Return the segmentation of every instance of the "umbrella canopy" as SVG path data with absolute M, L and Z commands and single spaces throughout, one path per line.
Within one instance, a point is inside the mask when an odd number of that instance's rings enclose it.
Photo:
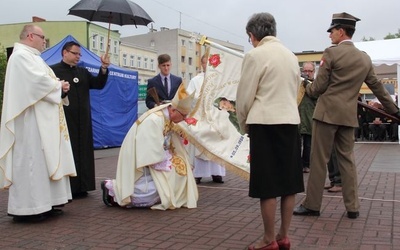
M 111 23 L 119 25 L 141 25 L 146 26 L 151 22 L 153 22 L 152 18 L 138 5 L 128 0 L 82 0 L 69 9 L 69 15 L 73 15 L 81 17 L 86 19 L 90 21 L 94 21 L 103 22 L 111 24 Z
M 73 15 L 81 17 L 86 19 L 92 21 L 104 22 L 109 24 L 108 30 L 108 34 L 106 51 L 106 55 L 108 55 L 109 48 L 110 32 L 110 27 L 111 23 L 121 25 L 125 25 L 132 24 L 136 26 L 139 25 L 147 26 L 148 23 L 153 22 L 152 18 L 138 5 L 128 0 L 82 0 L 69 9 L 69 15 Z

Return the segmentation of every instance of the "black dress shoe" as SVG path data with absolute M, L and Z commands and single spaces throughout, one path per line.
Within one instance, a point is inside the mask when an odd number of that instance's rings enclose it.
M 51 213 L 51 215 L 56 216 L 61 215 L 65 212 L 63 210 L 54 208 L 50 211 Z
M 359 217 L 359 212 L 358 211 L 356 212 L 352 212 L 348 211 L 347 213 L 347 217 L 351 219 L 357 219 L 355 218 Z
M 224 182 L 222 178 L 222 176 L 216 175 L 212 175 L 212 178 L 213 182 L 218 183 L 224 183 Z
M 316 211 L 314 210 L 308 209 L 302 205 L 298 206 L 298 207 L 294 209 L 293 213 L 294 215 L 311 216 L 320 216 L 320 211 Z
M 52 209 L 44 213 L 44 215 L 49 216 L 58 216 L 63 214 L 64 213 L 63 210 L 59 209 L 53 207 Z
M 102 181 L 101 184 L 102 193 L 102 197 L 103 201 L 106 206 L 112 207 L 114 202 L 113 203 L 113 199 L 112 197 L 108 195 L 108 190 L 105 186 L 106 181 Z
M 47 217 L 44 212 L 43 214 L 31 215 L 25 215 L 21 216 L 17 215 L 13 215 L 13 220 L 14 222 L 25 223 L 32 223 L 44 221 Z
M 200 184 L 202 178 L 201 177 L 197 177 L 195 178 L 196 184 Z

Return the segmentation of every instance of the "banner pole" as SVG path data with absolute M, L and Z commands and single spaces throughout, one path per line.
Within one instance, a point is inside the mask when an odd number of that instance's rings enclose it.
M 226 47 L 214 42 L 207 40 L 207 38 L 206 36 L 202 36 L 199 42 L 197 42 L 201 45 L 207 44 L 213 47 L 221 50 L 232 54 L 241 58 L 245 57 L 244 56 L 244 54 L 234 50 Z

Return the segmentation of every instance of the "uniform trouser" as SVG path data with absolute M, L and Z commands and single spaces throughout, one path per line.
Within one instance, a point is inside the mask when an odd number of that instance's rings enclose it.
M 333 149 L 332 152 L 330 159 L 327 165 L 328 167 L 328 174 L 331 186 L 342 186 L 342 184 L 340 172 L 338 167 L 337 154 L 335 149 Z
M 342 179 L 342 191 L 344 203 L 347 211 L 354 212 L 358 211 L 359 207 L 358 192 L 357 174 L 354 157 L 354 128 L 352 127 L 334 125 L 314 120 L 313 122 L 310 167 L 310 173 L 307 185 L 306 198 L 303 204 L 306 208 L 317 211 L 319 211 L 321 207 L 325 181 L 327 172 L 327 166 L 332 150 L 334 144 L 337 155 L 338 166 Z

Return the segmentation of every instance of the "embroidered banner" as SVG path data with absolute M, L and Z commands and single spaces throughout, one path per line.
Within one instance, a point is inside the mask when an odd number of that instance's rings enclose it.
M 207 67 L 199 99 L 196 105 L 189 116 L 188 123 L 180 123 L 179 125 L 185 132 L 190 142 L 194 144 L 206 157 L 224 166 L 229 170 L 247 179 L 249 178 L 249 139 L 247 134 L 240 134 L 236 113 L 236 94 L 241 72 L 242 57 L 230 53 L 217 48 L 211 47 L 209 51 Z

